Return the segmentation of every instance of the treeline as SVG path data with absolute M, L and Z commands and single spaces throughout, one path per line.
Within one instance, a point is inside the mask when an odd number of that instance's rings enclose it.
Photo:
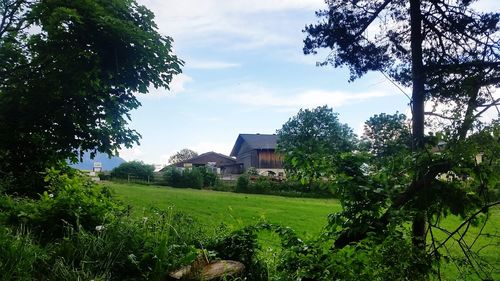
M 108 174 L 101 173 L 99 177 L 103 180 L 109 180 L 121 182 L 130 182 L 142 184 L 152 184 L 168 186 L 178 188 L 208 189 L 212 190 L 243 193 L 264 194 L 297 197 L 334 197 L 335 195 L 330 183 L 323 181 L 319 181 L 303 184 L 299 181 L 290 179 L 278 179 L 266 176 L 258 175 L 255 169 L 250 169 L 246 172 L 240 175 L 234 180 L 224 180 L 210 168 L 204 166 L 180 169 L 176 167 L 169 167 L 159 172 L 154 172 L 154 167 L 145 163 L 136 161 L 125 163 L 114 169 Z

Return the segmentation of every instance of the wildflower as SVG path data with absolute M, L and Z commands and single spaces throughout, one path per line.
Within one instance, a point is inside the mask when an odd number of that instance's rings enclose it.
M 95 227 L 95 230 L 98 231 L 104 230 L 106 228 L 102 225 L 99 225 Z
M 55 196 L 52 194 L 47 195 L 51 198 L 53 198 Z

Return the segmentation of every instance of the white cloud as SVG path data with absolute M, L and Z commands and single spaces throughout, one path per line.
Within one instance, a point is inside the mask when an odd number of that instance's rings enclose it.
M 153 11 L 156 16 L 155 20 L 161 32 L 172 37 L 177 41 L 191 44 L 195 41 L 198 45 L 209 44 L 224 48 L 251 49 L 266 46 L 288 44 L 293 41 L 290 40 L 290 33 L 284 32 L 289 25 L 289 22 L 281 21 L 279 16 L 284 12 L 309 10 L 312 16 L 314 11 L 326 6 L 322 0 L 274 0 L 270 1 L 226 0 L 188 0 L 184 1 L 164 0 L 140 0 L 139 2 Z M 304 23 L 301 22 L 297 28 L 299 35 Z
M 191 145 L 191 149 L 201 154 L 207 152 L 212 151 L 224 154 L 225 155 L 229 155 L 230 152 L 234 144 L 234 143 L 227 142 L 207 141 L 202 141 Z
M 134 147 L 130 148 L 127 148 L 119 150 L 119 156 L 125 160 L 128 161 L 132 161 L 141 159 L 142 156 L 144 156 L 144 152 L 138 147 Z
M 301 108 L 312 108 L 323 105 L 327 105 L 331 107 L 339 107 L 348 104 L 362 102 L 367 100 L 389 96 L 397 94 L 395 91 L 368 91 L 358 92 L 336 91 L 317 89 L 298 91 L 289 91 L 285 93 L 280 91 L 250 83 L 245 83 L 232 87 L 228 87 L 220 89 L 216 89 L 203 95 L 208 98 L 216 100 L 223 100 L 249 107 L 262 108 L 272 108 L 278 111 L 295 111 Z
M 497 0 L 488 0 L 484 1 L 479 1 L 472 3 L 472 7 L 478 11 L 481 12 L 493 12 L 497 11 L 497 13 L 500 9 L 500 2 Z
M 182 74 L 175 75 L 172 80 L 169 86 L 170 86 L 170 91 L 171 93 L 176 94 L 181 93 L 186 91 L 186 84 L 194 80 L 190 76 L 180 73 Z
M 185 66 L 188 68 L 197 69 L 215 70 L 216 69 L 226 69 L 231 68 L 238 67 L 241 65 L 240 64 L 221 61 L 196 60 L 190 60 L 192 61 L 187 61 Z
M 177 94 L 182 93 L 187 91 L 186 84 L 187 84 L 193 81 L 193 78 L 185 74 L 181 73 L 182 74 L 175 75 L 172 80 L 169 86 L 170 90 L 162 88 L 157 89 L 153 87 L 148 88 L 149 92 L 148 94 L 139 94 L 138 96 L 139 100 L 149 100 L 153 99 L 172 98 Z
M 365 126 L 365 122 L 360 122 L 354 129 L 354 133 L 358 136 L 362 136 L 364 133 Z

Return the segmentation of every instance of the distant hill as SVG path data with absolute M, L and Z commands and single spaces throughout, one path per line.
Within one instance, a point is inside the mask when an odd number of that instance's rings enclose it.
M 86 153 L 83 158 L 83 161 L 79 163 L 75 164 L 70 164 L 70 166 L 76 169 L 83 170 L 92 170 L 93 168 L 94 162 L 101 162 L 102 164 L 102 170 L 105 171 L 109 171 L 123 163 L 127 161 L 117 156 L 112 156 L 114 157 L 109 158 L 107 154 L 99 153 L 98 152 L 94 158 L 95 159 L 90 159 L 90 153 Z

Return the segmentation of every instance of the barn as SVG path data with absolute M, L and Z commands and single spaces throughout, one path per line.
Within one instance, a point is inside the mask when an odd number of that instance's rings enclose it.
M 241 170 L 244 171 L 251 167 L 255 168 L 260 175 L 273 175 L 282 177 L 284 174 L 282 156 L 276 153 L 277 135 L 273 134 L 239 134 L 231 152 L 230 156 L 235 157 L 237 162 L 239 165 Z

